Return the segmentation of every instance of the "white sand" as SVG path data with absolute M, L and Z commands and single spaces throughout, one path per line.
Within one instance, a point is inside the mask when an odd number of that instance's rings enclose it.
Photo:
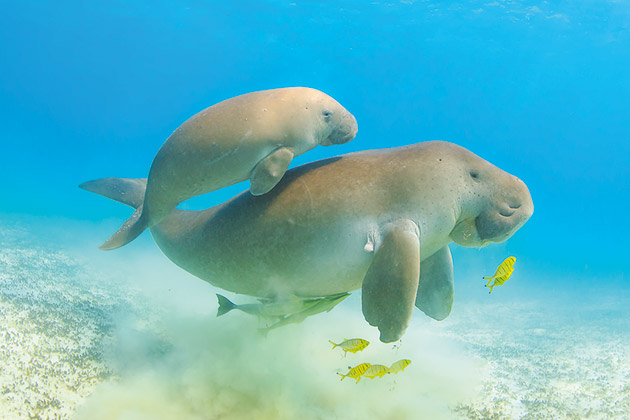
M 0 419 L 46 419 L 69 418 L 77 405 L 92 392 L 97 384 L 111 377 L 112 371 L 103 361 L 105 341 L 114 325 L 114 317 L 133 298 L 132 291 L 117 289 L 110 284 L 98 282 L 99 276 L 74 262 L 62 252 L 46 250 L 31 244 L 23 245 L 31 239 L 28 230 L 0 225 Z
M 622 419 L 630 417 L 630 339 L 630 327 L 627 323 L 627 310 L 623 310 L 622 315 L 607 317 L 608 307 L 582 312 L 563 312 L 561 308 L 553 308 L 537 303 L 523 304 L 487 304 L 481 308 L 477 305 L 462 305 L 456 318 L 461 322 L 444 329 L 444 334 L 458 337 L 470 351 L 488 361 L 490 368 L 489 376 L 483 380 L 483 389 L 471 403 L 461 404 L 454 411 L 463 418 L 474 419 L 496 418 L 501 419 Z

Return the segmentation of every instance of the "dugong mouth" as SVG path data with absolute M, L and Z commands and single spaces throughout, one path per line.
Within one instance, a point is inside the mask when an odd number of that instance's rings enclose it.
M 468 219 L 464 219 L 457 222 L 454 228 L 451 232 L 449 236 L 456 244 L 466 247 L 482 247 L 487 245 L 492 241 L 482 239 L 476 225 L 476 218 L 472 218 Z
M 529 202 L 522 204 L 504 204 L 496 208 L 488 209 L 476 217 L 464 219 L 456 223 L 456 224 L 450 235 L 451 239 L 460 246 L 471 247 L 483 247 L 493 242 L 498 243 L 502 242 L 510 238 L 533 214 L 533 203 Z
M 332 131 L 321 143 L 321 145 L 325 146 L 343 144 L 348 142 L 355 138 L 358 131 L 358 126 L 355 117 L 347 111 L 337 126 Z
M 533 204 L 531 199 L 515 203 L 503 203 L 497 207 L 481 213 L 475 220 L 475 226 L 481 240 L 488 240 L 494 242 L 503 242 L 513 235 L 533 214 Z

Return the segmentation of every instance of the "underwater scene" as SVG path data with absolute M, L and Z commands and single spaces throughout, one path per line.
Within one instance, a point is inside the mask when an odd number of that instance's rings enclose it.
M 147 420 L 301 420 L 630 419 L 630 280 L 628 273 L 630 183 L 630 3 L 626 0 L 536 1 L 345 0 L 127 1 L 0 1 L 0 185 L 0 419 Z

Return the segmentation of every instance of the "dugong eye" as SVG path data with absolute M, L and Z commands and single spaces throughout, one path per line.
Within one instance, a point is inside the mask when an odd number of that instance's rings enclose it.
M 333 112 L 326 108 L 324 108 L 322 112 L 322 116 L 323 116 L 325 121 L 330 121 L 331 117 L 332 119 Z
M 472 169 L 469 173 L 471 177 L 472 178 L 476 181 L 479 181 L 479 173 L 477 171 L 473 170 Z

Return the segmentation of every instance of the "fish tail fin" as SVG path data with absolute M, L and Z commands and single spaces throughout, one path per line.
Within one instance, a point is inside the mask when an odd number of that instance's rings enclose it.
M 109 178 L 104 178 L 96 180 L 85 182 L 79 185 L 79 188 L 104 196 L 132 207 L 136 209 L 130 218 L 104 243 L 98 248 L 102 250 L 112 250 L 123 246 L 130 242 L 141 234 L 148 227 L 149 219 L 143 211 L 143 204 L 146 187 L 147 179 Z
M 340 345 L 333 342 L 330 340 L 329 339 L 329 344 L 330 342 L 333 346 L 332 349 L 333 349 L 339 346 Z
M 341 376 L 341 377 L 340 381 L 344 381 L 342 380 L 348 375 L 342 375 L 344 374 L 337 373 L 337 375 Z
M 233 309 L 237 307 L 236 306 L 235 304 L 225 297 L 219 294 L 217 294 L 218 301 L 219 307 L 217 311 L 217 317 L 221 316 L 227 313 Z

